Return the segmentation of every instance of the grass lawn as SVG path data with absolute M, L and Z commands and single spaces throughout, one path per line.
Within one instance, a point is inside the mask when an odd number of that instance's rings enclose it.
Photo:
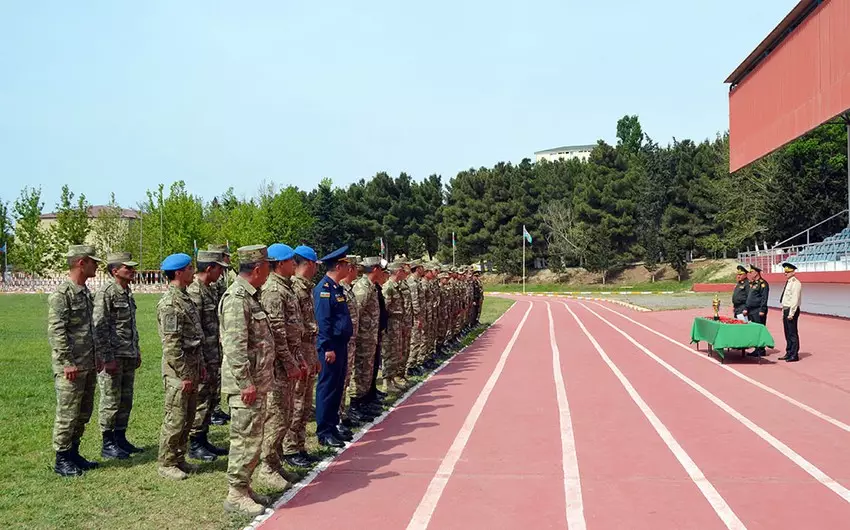
M 46 337 L 46 295 L 0 295 L 0 404 L 0 474 L 5 478 L 0 484 L 0 526 L 20 528 L 239 528 L 250 522 L 248 517 L 233 517 L 223 512 L 222 504 L 227 488 L 224 474 L 227 458 L 203 465 L 200 473 L 180 482 L 167 481 L 157 475 L 156 457 L 159 431 L 162 418 L 161 348 L 156 328 L 155 305 L 160 295 L 138 294 L 138 321 L 143 362 L 137 374 L 134 407 L 127 436 L 132 442 L 147 449 L 144 453 L 124 462 L 111 461 L 79 478 L 63 479 L 52 473 L 54 455 L 51 442 L 55 403 L 50 362 L 50 352 Z M 95 411 L 84 435 L 81 453 L 90 459 L 101 461 L 97 406 L 99 391 L 95 398 Z M 487 297 L 481 320 L 483 324 L 490 324 L 512 305 L 513 301 Z M 210 436 L 215 445 L 226 446 L 228 427 L 212 426 Z M 314 439 L 315 423 L 308 425 L 308 449 L 318 452 Z M 487 325 L 470 334 L 477 336 Z M 275 493 L 258 488 L 261 493 Z

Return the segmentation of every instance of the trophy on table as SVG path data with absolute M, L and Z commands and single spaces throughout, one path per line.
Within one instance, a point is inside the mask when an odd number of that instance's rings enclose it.
M 714 315 L 713 319 L 716 321 L 720 320 L 719 314 L 720 304 L 720 300 L 717 294 L 716 293 L 712 302 L 712 306 L 714 310 Z

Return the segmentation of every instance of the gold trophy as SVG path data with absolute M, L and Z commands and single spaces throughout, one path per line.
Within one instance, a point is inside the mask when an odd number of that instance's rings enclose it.
M 712 306 L 714 310 L 714 315 L 713 319 L 717 322 L 720 318 L 719 316 L 720 300 L 717 294 L 716 293 L 712 302 Z

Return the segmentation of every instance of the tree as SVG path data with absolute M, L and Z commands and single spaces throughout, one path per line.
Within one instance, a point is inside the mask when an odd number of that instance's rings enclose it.
M 309 195 L 310 211 L 314 221 L 309 241 L 319 256 L 329 253 L 343 245 L 345 235 L 340 229 L 344 224 L 343 212 L 338 202 L 338 198 L 333 189 L 333 184 L 331 178 L 323 178 L 316 189 Z
M 269 241 L 274 242 L 297 243 L 309 235 L 314 223 L 314 220 L 298 189 L 292 186 L 278 190 L 271 184 L 262 189 L 259 200 L 260 207 L 269 235 Z
M 408 254 L 411 258 L 416 259 L 422 258 L 427 252 L 425 241 L 423 237 L 418 234 L 412 234 L 408 237 L 407 244 Z
M 608 275 L 612 270 L 621 265 L 612 234 L 605 223 L 593 226 L 584 225 L 583 230 L 587 231 L 588 246 L 585 264 L 585 268 L 591 272 L 598 272 L 602 274 L 602 285 L 606 284 Z
M 103 254 L 128 250 L 127 245 L 128 225 L 123 222 L 121 217 L 123 210 L 116 202 L 114 193 L 111 193 L 109 204 L 101 209 L 91 223 L 91 232 L 93 236 L 94 243 L 98 251 Z
M 90 231 L 89 212 L 89 205 L 83 193 L 74 201 L 75 194 L 71 191 L 67 185 L 63 185 L 59 201 L 56 205 L 56 220 L 49 228 L 50 252 L 50 262 L 53 268 L 58 269 L 63 268 L 66 262 L 66 255 L 69 246 L 84 244 Z
M 10 249 L 12 242 L 12 224 L 9 214 L 8 203 L 4 201 L 0 197 L 0 248 L 3 248 L 3 254 L 0 258 L 0 277 L 5 282 L 6 274 L 6 269 L 5 269 L 7 258 L 6 254 Z
M 549 268 L 556 271 L 560 270 L 569 263 L 577 263 L 583 266 L 589 243 L 589 235 L 585 226 L 576 222 L 570 199 L 550 201 L 542 210 L 542 216 L 543 222 L 542 227 L 547 234 L 549 257 Z
M 636 154 L 642 146 L 642 143 L 645 137 L 637 115 L 626 115 L 617 122 L 617 134 L 618 142 L 617 146 L 622 148 L 627 152 L 631 154 Z
M 15 220 L 15 243 L 10 250 L 10 260 L 18 270 L 32 275 L 44 273 L 45 268 L 45 255 L 48 249 L 48 236 L 41 228 L 40 224 L 43 205 L 41 198 L 41 189 L 24 187 L 19 198 L 15 201 L 13 209 Z

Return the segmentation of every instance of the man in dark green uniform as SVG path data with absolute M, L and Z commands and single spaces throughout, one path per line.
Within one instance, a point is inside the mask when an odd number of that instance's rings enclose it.
M 749 293 L 747 299 L 745 314 L 751 322 L 766 325 L 768 307 L 769 289 L 769 285 L 763 278 L 761 274 L 761 269 L 754 265 L 750 265 L 751 276 Z M 766 352 L 764 347 L 758 347 L 748 355 L 755 356 L 765 356 Z
M 737 282 L 732 295 L 732 304 L 734 309 L 733 316 L 737 319 L 738 315 L 746 314 L 747 300 L 749 295 L 750 285 L 747 269 L 742 265 L 737 266 L 736 282 Z

